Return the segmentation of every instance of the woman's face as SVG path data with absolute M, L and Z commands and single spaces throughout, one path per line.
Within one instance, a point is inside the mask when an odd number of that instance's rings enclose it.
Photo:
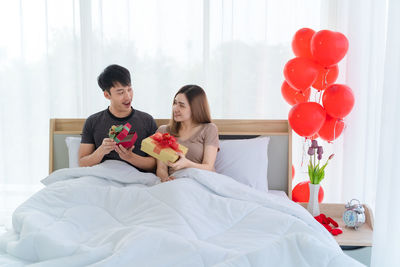
M 187 97 L 183 94 L 177 94 L 174 100 L 173 105 L 173 116 L 175 121 L 178 122 L 182 122 L 191 120 L 191 111 L 189 103 Z

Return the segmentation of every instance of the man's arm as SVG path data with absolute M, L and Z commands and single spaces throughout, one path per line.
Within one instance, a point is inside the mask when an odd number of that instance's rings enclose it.
M 79 150 L 79 166 L 82 167 L 92 166 L 97 164 L 100 163 L 104 156 L 105 155 L 109 153 L 113 150 L 115 149 L 116 143 L 115 141 L 109 138 L 105 138 L 102 143 L 100 147 L 98 147 L 95 151 L 95 145 L 93 144 L 89 144 L 81 143 Z
M 131 149 L 127 149 L 120 145 L 115 146 L 115 151 L 119 154 L 120 158 L 128 162 L 138 168 L 148 171 L 154 171 L 154 170 L 156 166 L 156 160 L 152 157 L 144 157 L 136 154 L 132 152 L 134 145 Z

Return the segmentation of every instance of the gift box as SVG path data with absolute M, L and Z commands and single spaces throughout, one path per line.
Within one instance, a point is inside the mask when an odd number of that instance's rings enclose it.
M 180 152 L 186 155 L 188 148 L 184 146 L 179 144 L 174 137 L 167 133 L 161 134 L 163 133 L 155 133 L 155 134 L 142 140 L 141 146 L 141 150 L 154 157 L 155 158 L 160 160 L 166 163 L 169 161 L 174 163 L 179 157 L 176 152 Z
M 136 132 L 132 133 L 129 133 L 131 126 L 128 122 L 124 125 L 117 125 L 119 126 L 114 125 L 110 128 L 109 133 L 109 138 L 113 139 L 118 145 L 122 145 L 123 147 L 128 148 L 132 147 L 136 141 L 137 137 L 137 133 Z

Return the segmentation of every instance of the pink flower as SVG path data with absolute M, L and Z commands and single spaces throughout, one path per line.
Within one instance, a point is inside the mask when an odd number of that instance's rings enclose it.
M 317 146 L 317 142 L 313 142 L 311 146 L 310 146 L 308 150 L 308 154 L 310 157 L 308 168 L 308 172 L 311 184 L 318 184 L 324 179 L 325 175 L 325 168 L 327 167 L 329 160 L 331 160 L 334 156 L 334 154 L 331 154 L 324 164 L 321 167 L 320 162 L 322 160 L 323 148 L 322 146 Z M 316 145 L 316 148 L 312 146 Z M 317 150 L 317 153 L 315 153 L 315 150 Z

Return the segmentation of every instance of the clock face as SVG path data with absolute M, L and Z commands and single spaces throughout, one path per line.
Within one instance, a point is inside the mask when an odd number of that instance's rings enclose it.
M 346 210 L 343 215 L 343 219 L 346 225 L 350 227 L 352 227 L 356 226 L 357 220 L 357 215 L 355 211 L 350 210 Z

